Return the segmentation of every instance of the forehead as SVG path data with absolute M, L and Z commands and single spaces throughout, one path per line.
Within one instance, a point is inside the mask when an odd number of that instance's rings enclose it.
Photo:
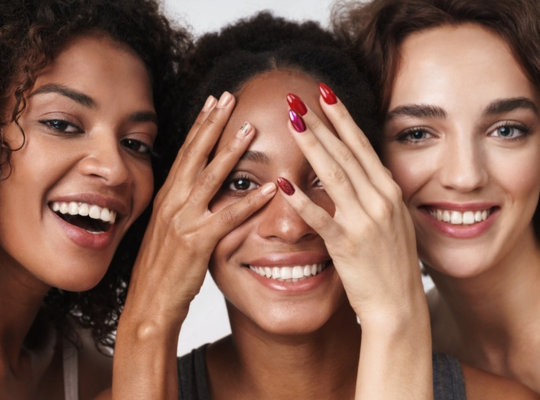
M 287 93 L 293 93 L 299 96 L 309 108 L 319 116 L 327 126 L 331 126 L 319 106 L 319 98 L 318 83 L 312 78 L 302 73 L 295 71 L 273 71 L 256 76 L 245 85 L 237 95 L 237 104 L 220 140 L 218 147 L 222 147 L 226 141 L 230 140 L 245 121 L 249 122 L 256 128 L 257 134 L 250 148 L 256 147 L 267 137 L 274 141 L 280 140 L 281 144 L 295 148 L 296 144 L 288 129 L 288 112 L 289 108 L 286 99 Z
M 410 35 L 403 43 L 400 50 L 401 59 L 393 89 L 389 109 L 408 103 L 443 104 L 454 106 L 464 105 L 464 101 L 474 99 L 479 108 L 484 101 L 502 98 L 526 96 L 535 97 L 536 89 L 517 61 L 508 45 L 498 34 L 476 24 L 464 24 L 456 26 L 442 26 Z

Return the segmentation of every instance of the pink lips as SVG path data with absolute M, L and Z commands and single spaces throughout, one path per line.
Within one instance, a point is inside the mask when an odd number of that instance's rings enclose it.
M 449 203 L 441 203 L 431 204 L 420 208 L 421 213 L 436 230 L 446 236 L 461 239 L 469 239 L 481 236 L 488 231 L 495 221 L 500 213 L 500 208 L 493 204 L 494 203 L 482 203 L 465 204 Z M 492 210 L 489 216 L 484 221 L 476 222 L 470 225 L 465 225 L 453 224 L 442 221 L 440 221 L 429 213 L 429 209 L 451 210 L 464 212 L 467 211 L 478 211 L 490 209 Z

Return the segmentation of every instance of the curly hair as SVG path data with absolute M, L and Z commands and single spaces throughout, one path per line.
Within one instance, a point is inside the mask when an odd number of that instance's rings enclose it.
M 243 19 L 217 33 L 206 34 L 199 39 L 193 52 L 190 57 L 190 66 L 193 73 L 190 80 L 194 93 L 189 121 L 194 120 L 199 109 L 210 94 L 217 97 L 225 90 L 235 94 L 239 92 L 245 84 L 257 76 L 267 72 L 283 70 L 295 70 L 329 85 L 348 108 L 356 122 L 360 125 L 369 138 L 375 140 L 378 127 L 374 119 L 375 101 L 365 77 L 359 71 L 345 52 L 339 49 L 340 44 L 329 32 L 324 30 L 315 22 L 298 23 L 275 17 L 268 12 L 262 12 L 249 19 Z
M 365 68 L 379 95 L 378 102 L 379 119 L 383 118 L 388 109 L 391 94 L 400 61 L 400 46 L 407 37 L 416 32 L 445 25 L 457 25 L 467 23 L 475 23 L 496 33 L 505 40 L 516 59 L 538 90 L 540 90 L 540 3 L 536 0 L 493 0 L 488 4 L 483 0 L 373 0 L 365 3 L 348 1 L 337 3 L 333 10 L 332 21 L 335 33 L 347 44 L 348 50 L 355 54 L 357 62 Z M 540 239 L 540 207 L 538 205 L 532 220 L 536 235 Z
M 155 190 L 162 185 L 170 166 L 174 148 L 171 144 L 181 128 L 178 113 L 178 104 L 182 103 L 182 83 L 185 79 L 186 63 L 185 58 L 192 45 L 190 35 L 183 29 L 174 26 L 161 14 L 157 0 L 1 0 L 0 5 L 0 53 L 2 60 L 0 64 L 0 130 L 8 124 L 18 121 L 26 106 L 25 97 L 33 86 L 39 72 L 49 65 L 69 42 L 82 35 L 102 35 L 130 48 L 145 62 L 152 84 L 154 104 L 159 121 L 159 133 L 155 145 L 155 151 L 161 156 L 153 159 Z M 119 246 L 108 270 L 101 282 L 91 290 L 75 293 L 52 288 L 45 298 L 47 314 L 59 330 L 72 338 L 77 339 L 72 321 L 84 328 L 90 328 L 95 344 L 102 349 L 114 346 L 114 333 L 125 299 L 132 268 L 150 215 L 148 208 L 128 231 Z M 4 179 L 8 178 L 10 169 L 10 154 L 17 149 L 10 149 L 0 135 L 0 170 Z

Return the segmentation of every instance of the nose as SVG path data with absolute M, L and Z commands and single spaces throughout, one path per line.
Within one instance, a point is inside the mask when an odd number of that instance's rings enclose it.
M 488 177 L 485 155 L 482 145 L 482 139 L 475 135 L 465 134 L 459 134 L 453 136 L 443 150 L 444 154 L 441 158 L 440 173 L 441 182 L 444 187 L 466 193 L 470 192 L 482 187 L 487 183 Z
M 130 182 L 131 176 L 130 171 L 123 156 L 121 147 L 115 135 L 109 134 L 103 135 L 95 135 L 87 145 L 85 156 L 79 163 L 79 172 L 83 175 L 98 178 L 104 181 L 107 186 L 116 187 Z
M 313 239 L 317 236 L 316 232 L 308 225 L 305 222 L 283 197 L 283 194 L 278 193 L 259 213 L 260 220 L 258 230 L 259 236 L 265 239 L 281 242 L 288 244 L 292 244 L 307 240 Z

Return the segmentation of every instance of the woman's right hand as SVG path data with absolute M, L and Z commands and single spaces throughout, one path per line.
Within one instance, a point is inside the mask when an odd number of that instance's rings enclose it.
M 188 312 L 189 305 L 202 286 L 211 254 L 219 240 L 265 204 L 276 192 L 275 183 L 268 183 L 241 200 L 214 213 L 209 210 L 210 202 L 249 145 L 255 134 L 255 129 L 247 123 L 239 129 L 235 137 L 208 163 L 209 158 L 233 110 L 235 101 L 231 94 L 224 93 L 218 103 L 214 97 L 209 98 L 179 152 L 166 181 L 156 197 L 152 215 L 135 264 L 124 310 L 119 323 L 114 365 L 113 398 L 124 398 L 125 390 L 131 383 L 140 389 L 133 391 L 130 398 L 176 399 L 177 381 L 175 370 L 177 338 L 182 324 Z

